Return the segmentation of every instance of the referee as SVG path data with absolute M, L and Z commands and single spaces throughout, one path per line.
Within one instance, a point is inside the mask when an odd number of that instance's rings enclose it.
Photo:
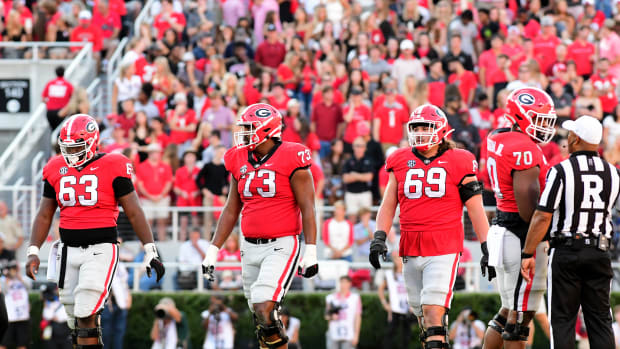
M 602 127 L 599 121 L 589 116 L 582 116 L 576 120 L 565 121 L 561 126 L 570 131 L 568 137 L 570 157 L 549 170 L 545 187 L 531 221 L 522 255 L 522 276 L 528 281 L 534 272 L 535 260 L 533 256 L 537 245 L 549 230 L 551 239 L 548 278 L 548 298 L 551 327 L 551 349 L 575 348 L 575 327 L 578 311 L 581 304 L 588 333 L 590 348 L 605 349 L 615 349 L 610 308 L 610 287 L 612 276 L 611 259 L 608 251 L 612 233 L 612 209 L 618 197 L 620 186 L 620 173 L 616 168 L 599 157 L 597 151 L 602 138 Z

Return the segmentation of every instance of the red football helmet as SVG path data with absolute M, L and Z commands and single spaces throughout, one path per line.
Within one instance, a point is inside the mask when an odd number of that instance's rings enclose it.
M 440 108 L 430 104 L 425 104 L 416 108 L 410 116 L 407 126 L 408 138 L 410 146 L 414 147 L 419 150 L 424 151 L 429 149 L 433 146 L 440 143 L 445 137 L 453 131 L 449 127 L 448 121 L 444 113 Z M 428 130 L 420 131 L 414 129 L 419 126 L 425 126 L 430 128 Z
M 278 110 L 269 104 L 259 103 L 248 106 L 243 112 L 236 124 L 242 128 L 234 133 L 236 147 L 248 147 L 251 151 L 268 139 L 273 138 L 280 138 L 282 129 L 282 116 Z
M 547 93 L 537 88 L 529 87 L 515 90 L 507 97 L 506 110 L 505 116 L 514 124 L 518 125 L 520 129 L 528 135 L 534 140 L 543 144 L 549 142 L 555 133 L 556 114 L 553 101 Z
M 62 127 L 59 136 L 58 142 L 62 154 L 66 162 L 69 167 L 78 167 L 83 165 L 95 156 L 97 152 L 97 148 L 99 141 L 99 129 L 96 120 L 87 114 L 76 114 L 69 117 Z

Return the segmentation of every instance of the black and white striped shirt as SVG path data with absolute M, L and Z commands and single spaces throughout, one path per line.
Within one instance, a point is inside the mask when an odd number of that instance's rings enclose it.
M 620 189 L 620 173 L 617 168 L 600 158 L 596 152 L 581 151 L 573 153 L 570 157 L 559 164 L 551 168 L 547 174 L 545 189 L 541 195 L 537 209 L 546 212 L 554 213 L 550 230 L 551 238 L 566 237 L 574 237 L 579 234 L 586 238 L 595 238 L 602 234 L 608 238 L 612 236 L 612 211 L 617 201 Z

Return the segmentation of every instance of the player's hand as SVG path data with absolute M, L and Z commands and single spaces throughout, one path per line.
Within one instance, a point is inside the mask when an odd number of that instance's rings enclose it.
M 39 257 L 36 255 L 29 255 L 27 260 L 26 267 L 26 272 L 27 276 L 31 278 L 32 280 L 36 280 L 36 275 L 38 272 L 39 267 L 40 263 Z
M 213 244 L 210 244 L 208 248 L 204 259 L 202 263 L 202 271 L 204 276 L 208 281 L 212 282 L 215 280 L 214 273 L 215 264 L 217 259 L 218 251 L 219 253 L 219 248 Z
M 298 273 L 306 278 L 312 278 L 317 274 L 319 269 L 316 251 L 316 244 L 307 244 L 301 261 L 298 267 Z
M 148 243 L 144 245 L 145 254 L 143 264 L 143 268 L 145 268 L 148 277 L 150 278 L 152 274 L 150 269 L 154 269 L 157 275 L 156 282 L 159 282 L 165 273 L 165 269 L 163 264 L 159 259 L 158 253 L 154 244 L 155 243 Z
M 483 277 L 487 276 L 487 272 L 488 274 L 488 281 L 490 281 L 494 278 L 496 277 L 496 272 L 494 267 L 488 265 L 489 254 L 488 251 L 487 247 L 487 243 L 486 241 L 481 244 L 481 246 L 482 256 L 480 262 L 481 269 Z
M 371 243 L 370 248 L 369 260 L 372 266 L 376 269 L 380 269 L 381 267 L 379 260 L 379 256 L 380 254 L 385 262 L 387 259 L 387 247 L 385 242 L 387 237 L 387 232 L 378 230 L 374 234 L 374 238 Z
M 525 258 L 521 260 L 521 273 L 522 277 L 526 280 L 527 284 L 531 282 L 531 276 L 530 278 L 531 273 L 535 270 L 535 258 L 531 257 L 529 258 Z

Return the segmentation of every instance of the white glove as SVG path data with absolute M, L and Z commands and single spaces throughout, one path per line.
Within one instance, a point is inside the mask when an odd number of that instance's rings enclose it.
M 158 253 L 154 244 L 155 243 L 148 243 L 144 245 L 145 254 L 142 267 L 145 268 L 148 277 L 151 277 L 151 268 L 155 269 L 157 276 L 157 282 L 159 282 L 165 273 L 165 269 L 163 265 L 159 259 Z
M 219 248 L 213 244 L 210 244 L 208 248 L 204 259 L 202 263 L 202 269 L 204 277 L 211 282 L 214 281 L 214 270 L 217 257 L 219 250 Z
M 318 272 L 318 263 L 317 258 L 316 245 L 312 244 L 307 244 L 301 261 L 298 268 L 298 273 L 302 275 L 303 277 L 307 278 L 311 278 L 315 276 Z

